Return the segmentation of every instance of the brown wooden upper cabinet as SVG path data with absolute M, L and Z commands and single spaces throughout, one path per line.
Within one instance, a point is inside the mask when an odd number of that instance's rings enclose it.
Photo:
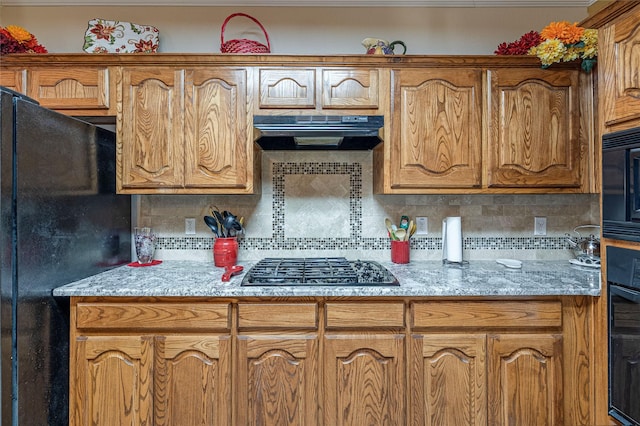
M 580 188 L 581 183 L 580 144 L 580 121 L 578 83 L 579 71 L 573 70 L 512 69 L 490 70 L 490 133 L 488 143 L 488 187 L 530 188 Z
M 259 157 L 255 158 L 253 143 L 249 137 L 251 124 L 247 109 L 247 72 L 245 68 L 218 67 L 189 68 L 169 67 L 125 67 L 123 71 L 123 84 L 122 106 L 118 115 L 118 190 L 122 193 L 214 193 L 241 194 L 252 193 L 259 189 Z
M 582 157 L 588 143 L 580 137 L 591 133 L 585 129 L 582 133 L 580 116 L 579 73 L 577 69 L 544 70 L 532 67 L 495 69 L 460 67 L 456 68 L 405 68 L 392 70 L 393 102 L 389 138 L 374 151 L 374 192 L 379 193 L 411 193 L 588 192 L 583 186 L 582 170 L 586 167 Z
M 576 193 L 597 190 L 599 164 L 595 159 L 593 79 L 567 63 L 543 70 L 533 58 L 451 58 L 410 57 L 390 63 L 386 58 L 352 57 L 347 64 L 344 57 L 282 58 L 272 55 L 261 58 L 203 55 L 186 64 L 184 56 L 142 56 L 138 57 L 58 55 L 52 65 L 41 55 L 25 58 L 7 57 L 0 66 L 0 83 L 65 114 L 116 117 L 118 152 L 117 188 L 119 193 L 248 194 L 259 193 L 261 169 L 259 148 L 254 142 L 253 115 L 383 115 L 382 141 L 373 151 L 373 192 L 385 194 L 474 193 Z M 640 38 L 639 5 L 632 16 L 619 19 L 603 30 L 604 43 L 602 65 L 610 63 L 615 71 L 606 82 L 604 90 L 616 94 L 606 96 L 605 121 L 627 125 L 640 118 L 640 82 L 634 70 L 633 44 Z
M 604 78 L 599 79 L 602 83 L 603 115 L 605 126 L 612 126 L 629 121 L 640 119 L 640 74 L 638 70 L 640 59 L 637 46 L 640 42 L 640 4 L 615 21 L 599 30 L 600 46 L 599 56 L 600 66 L 603 70 L 610 70 Z M 631 125 L 638 125 L 637 121 Z
M 356 109 L 365 110 L 377 110 L 381 107 L 380 82 L 380 69 L 364 69 L 347 67 L 341 68 L 319 68 L 315 67 L 303 68 L 288 68 L 260 68 L 258 72 L 259 86 L 258 109 L 263 110 L 275 109 L 312 110 L 329 110 L 333 109 L 348 110 Z
M 63 66 L 41 66 L 25 68 L 8 68 L 0 71 L 0 85 L 25 94 L 38 102 L 44 107 L 72 116 L 104 116 L 115 115 L 115 75 L 118 69 L 105 66 L 83 66 Z
M 481 70 L 477 69 L 405 69 L 392 71 L 394 100 L 391 128 L 391 140 L 385 141 L 391 178 L 390 189 L 461 188 L 479 188 L 481 184 L 482 105 Z

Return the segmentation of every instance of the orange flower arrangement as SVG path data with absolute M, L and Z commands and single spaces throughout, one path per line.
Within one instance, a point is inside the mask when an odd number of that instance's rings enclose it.
M 597 30 L 581 28 L 575 23 L 572 24 L 567 21 L 562 21 L 551 23 L 540 32 L 543 41 L 529 50 L 528 54 L 538 56 L 541 60 L 543 69 L 554 63 L 564 61 L 582 60 L 582 67 L 585 71 L 589 72 L 596 63 L 597 51 Z
M 595 65 L 597 58 L 597 30 L 580 27 L 575 23 L 571 24 L 567 21 L 550 22 L 539 34 L 533 31 L 524 35 L 516 42 L 500 44 L 495 52 L 499 55 L 535 55 L 541 60 L 543 68 L 547 68 L 554 63 L 563 61 L 565 62 L 577 60 L 582 60 L 581 67 L 588 73 Z
M 46 48 L 39 44 L 35 36 L 20 26 L 10 25 L 3 28 L 0 26 L 0 54 L 21 53 L 48 53 Z

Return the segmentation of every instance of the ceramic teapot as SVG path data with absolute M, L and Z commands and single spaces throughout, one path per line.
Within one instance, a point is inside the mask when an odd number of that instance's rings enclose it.
M 389 55 L 394 55 L 394 47 L 397 45 L 403 46 L 403 50 L 402 54 L 406 54 L 406 46 L 403 41 L 397 40 L 390 43 L 388 41 L 378 38 L 370 37 L 366 38 L 362 41 L 362 45 L 366 48 L 366 54 Z

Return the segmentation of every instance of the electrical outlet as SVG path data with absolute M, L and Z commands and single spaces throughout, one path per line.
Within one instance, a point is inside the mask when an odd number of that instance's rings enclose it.
M 185 218 L 185 234 L 188 235 L 192 235 L 196 234 L 196 228 L 195 230 L 196 223 L 196 219 L 194 218 Z
M 416 217 L 416 234 L 419 235 L 427 235 L 428 233 L 428 218 L 426 217 Z
M 547 218 L 545 217 L 535 217 L 534 220 L 534 235 L 537 236 L 545 236 L 547 233 Z

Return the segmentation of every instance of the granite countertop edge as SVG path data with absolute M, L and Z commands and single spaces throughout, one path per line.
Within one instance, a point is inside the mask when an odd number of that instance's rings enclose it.
M 265 287 L 241 286 L 242 277 L 256 262 L 239 262 L 244 268 L 243 272 L 232 277 L 228 283 L 220 281 L 224 270 L 207 262 L 187 261 L 165 261 L 158 265 L 147 267 L 120 266 L 54 289 L 53 295 L 57 297 L 92 297 L 97 296 L 112 297 L 220 297 L 228 298 L 251 297 L 374 297 L 485 296 L 601 296 L 600 270 L 573 265 L 566 261 L 523 261 L 521 269 L 508 268 L 494 261 L 469 261 L 463 265 L 447 265 L 434 261 L 418 261 L 403 265 L 389 262 L 378 262 L 390 270 L 400 282 L 400 286 L 273 286 Z

